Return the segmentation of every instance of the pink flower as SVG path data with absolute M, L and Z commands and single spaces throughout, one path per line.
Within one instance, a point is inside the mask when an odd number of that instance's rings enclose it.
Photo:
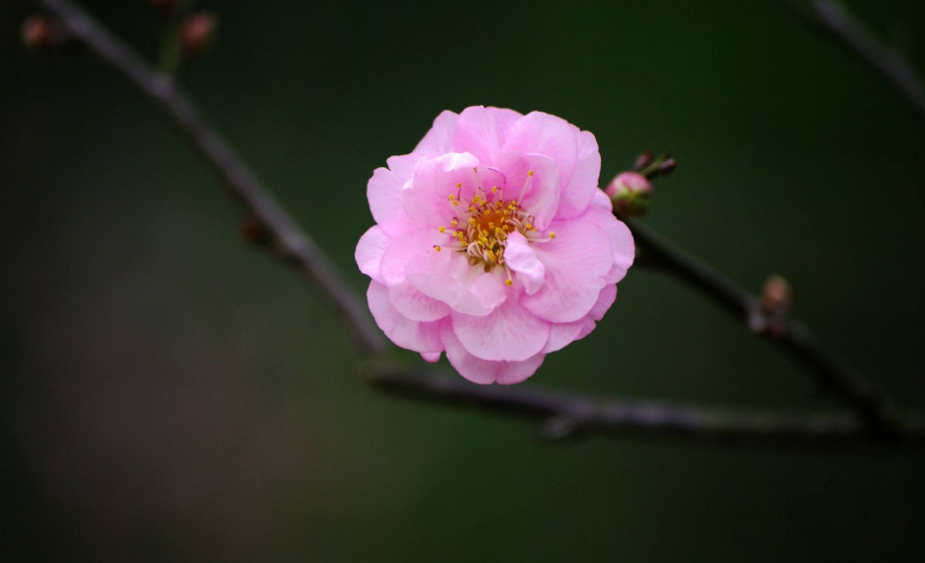
M 444 350 L 452 366 L 465 378 L 479 384 L 514 384 L 531 377 L 547 355 L 590 333 L 616 299 L 617 286 L 634 260 L 634 243 L 628 228 L 613 216 L 610 199 L 597 187 L 601 160 L 595 137 L 560 118 L 537 111 L 524 116 L 512 110 L 478 106 L 465 109 L 460 115 L 445 110 L 411 154 L 388 158 L 388 168 L 376 168 L 366 190 L 375 224 L 360 240 L 355 254 L 360 270 L 372 278 L 367 297 L 377 324 L 396 345 L 419 352 L 427 361 L 436 362 Z

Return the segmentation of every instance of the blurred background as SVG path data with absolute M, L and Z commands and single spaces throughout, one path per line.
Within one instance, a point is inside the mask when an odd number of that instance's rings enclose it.
M 0 157 L 2 269 L 0 299 L 0 561 L 242 561 L 265 560 L 418 561 L 611 559 L 625 561 L 893 561 L 925 558 L 925 454 L 869 447 L 825 451 L 719 447 L 664 441 L 590 439 L 571 445 L 544 445 L 525 421 L 380 396 L 358 377 L 359 359 L 323 296 L 240 239 L 240 213 L 210 171 L 152 104 L 80 47 L 30 52 L 19 43 L 20 24 L 36 7 L 26 0 L 0 3 Z M 769 273 L 781 273 L 795 285 L 796 312 L 835 349 L 907 406 L 925 407 L 925 284 L 922 280 L 925 167 L 925 128 L 903 101 L 857 60 L 802 25 L 772 0 L 576 2 L 330 2 L 224 0 L 198 3 L 221 17 L 216 48 L 184 68 L 182 78 L 207 115 L 345 272 L 354 291 L 365 292 L 367 280 L 354 266 L 354 244 L 372 221 L 365 199 L 366 180 L 388 156 L 410 151 L 440 111 L 480 104 L 548 111 L 596 134 L 603 157 L 602 185 L 647 149 L 671 152 L 681 163 L 674 175 L 660 181 L 648 225 L 756 291 Z M 817 391 L 805 371 L 687 287 L 653 273 L 633 269 L 620 286 L 619 299 L 593 335 L 551 356 L 526 386 L 563 388 L 596 395 L 813 411 L 838 407 L 838 401 Z M 918 0 L 849 3 L 878 34 L 906 46 L 923 65 L 925 13 Z M 161 19 L 144 1 L 87 1 L 85 5 L 146 56 L 156 57 Z

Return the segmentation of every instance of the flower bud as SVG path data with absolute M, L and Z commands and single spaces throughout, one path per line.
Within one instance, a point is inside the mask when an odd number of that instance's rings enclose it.
M 765 315 L 786 315 L 791 306 L 792 300 L 792 290 L 788 281 L 784 278 L 778 275 L 771 275 L 764 284 L 760 299 L 760 308 Z
M 610 197 L 617 215 L 626 218 L 644 215 L 648 210 L 653 191 L 651 183 L 645 176 L 635 172 L 623 172 L 614 178 L 604 191 Z
M 183 23 L 181 34 L 181 44 L 183 53 L 186 58 L 194 58 L 200 55 L 211 46 L 214 41 L 217 27 L 217 20 L 215 16 L 208 12 L 199 12 L 189 16 Z
M 57 33 L 53 26 L 47 17 L 43 16 L 33 16 L 26 19 L 23 23 L 21 29 L 21 39 L 24 45 L 31 49 L 38 49 L 47 47 L 55 43 Z

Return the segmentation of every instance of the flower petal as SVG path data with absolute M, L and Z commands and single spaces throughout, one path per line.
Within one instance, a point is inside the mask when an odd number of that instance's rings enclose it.
M 575 166 L 578 152 L 578 142 L 576 136 L 576 128 L 563 119 L 541 112 L 533 112 L 518 120 L 512 125 L 502 148 L 503 151 L 515 151 L 523 153 L 535 153 L 547 156 L 555 160 L 560 176 L 560 189 L 564 189 L 567 185 Z
M 504 151 L 501 155 L 501 169 L 506 177 L 507 187 L 504 197 L 505 200 L 516 200 L 524 211 L 534 216 L 534 225 L 539 229 L 545 229 L 555 216 L 560 194 L 559 173 L 555 160 L 542 154 L 525 154 L 512 151 Z
M 466 379 L 476 384 L 489 384 L 495 382 L 502 384 L 513 384 L 521 382 L 531 376 L 540 366 L 543 362 L 545 354 L 539 353 L 523 361 L 510 362 L 506 361 L 490 361 L 480 359 L 467 352 L 448 323 L 443 323 L 441 332 L 443 343 L 446 349 L 447 357 L 453 367 Z
M 580 340 L 592 332 L 596 326 L 596 321 L 600 321 L 605 313 L 614 303 L 617 293 L 617 285 L 606 285 L 599 294 L 598 299 L 587 315 L 580 320 L 569 323 L 552 323 L 550 331 L 550 338 L 542 352 L 547 353 L 558 351 L 574 341 Z
M 441 352 L 436 352 L 434 353 L 421 353 L 422 358 L 429 363 L 435 363 L 440 360 Z
M 382 256 L 393 240 L 377 225 L 369 229 L 361 238 L 355 251 L 355 259 L 361 272 L 369 276 L 376 281 L 383 282 L 380 271 L 380 263 Z
M 455 312 L 451 314 L 453 330 L 460 341 L 468 352 L 481 359 L 495 361 L 523 361 L 540 352 L 549 338 L 549 323 L 535 316 L 527 310 L 515 298 L 510 298 L 486 316 L 473 316 Z
M 546 269 L 545 284 L 535 295 L 523 295 L 522 302 L 526 308 L 541 318 L 558 323 L 577 321 L 589 312 L 597 300 L 599 292 L 606 284 L 605 277 L 614 265 L 613 249 L 607 233 L 590 221 L 575 220 L 553 223 L 550 228 L 557 236 L 552 240 L 533 243 L 534 250 Z
M 510 128 L 522 115 L 510 109 L 501 109 L 492 107 L 474 106 L 465 109 L 460 115 L 456 123 L 455 138 L 455 148 L 459 151 L 467 151 L 473 153 L 481 163 L 490 166 L 496 166 L 498 154 Z
M 613 205 L 611 200 L 603 190 L 596 189 L 591 200 L 591 206 L 593 206 L 603 210 L 609 213 L 613 213 Z
M 403 183 L 395 173 L 386 168 L 377 168 L 367 183 L 367 196 L 371 212 L 377 224 L 394 223 L 404 218 L 402 190 Z
M 389 299 L 388 288 L 379 282 L 371 281 L 367 294 L 368 302 L 372 313 L 377 324 L 393 343 L 403 348 L 422 353 L 435 353 L 443 350 L 442 340 L 440 336 L 440 321 L 432 322 L 422 322 L 410 320 L 402 315 L 391 303 Z
M 589 221 L 595 224 L 608 234 L 614 251 L 614 264 L 612 269 L 606 277 L 608 283 L 616 283 L 623 279 L 634 261 L 635 253 L 635 243 L 631 232 L 627 226 L 610 212 L 601 209 L 596 206 L 590 206 L 581 217 L 582 220 Z
M 508 267 L 517 274 L 517 279 L 523 283 L 526 293 L 531 296 L 538 291 L 545 281 L 545 267 L 537 258 L 536 254 L 525 237 L 518 231 L 514 231 L 508 235 L 506 247 L 504 253 L 504 260 Z
M 404 316 L 412 320 L 421 321 L 436 321 L 449 315 L 450 309 L 446 304 L 424 294 L 408 282 L 406 281 L 389 287 L 389 296 L 391 304 Z
M 452 111 L 446 110 L 441 113 L 434 121 L 432 127 L 421 141 L 417 145 L 412 153 L 417 154 L 434 157 L 453 151 L 455 131 L 458 115 Z
M 557 219 L 570 219 L 578 216 L 590 205 L 598 186 L 601 167 L 601 157 L 596 139 L 592 133 L 585 131 L 579 131 L 576 126 L 574 129 L 577 133 L 578 150 L 575 166 L 567 185 L 560 195 L 556 216 Z
M 409 262 L 416 257 L 423 254 L 440 241 L 441 235 L 435 230 L 427 228 L 408 232 L 394 239 L 383 254 L 380 263 L 380 271 L 383 282 L 387 285 L 398 285 L 406 280 L 406 267 Z
M 406 267 L 407 278 L 414 286 L 426 295 L 445 303 L 455 311 L 478 316 L 487 315 L 507 298 L 506 288 L 499 268 L 487 273 L 481 268 L 470 266 L 467 258 L 462 254 L 449 250 L 438 252 L 432 249 L 410 260 Z
M 461 198 L 465 201 L 470 200 L 479 182 L 475 169 L 480 164 L 472 153 L 448 153 L 436 158 L 423 159 L 418 164 L 410 181 L 405 184 L 402 193 L 402 206 L 408 221 L 414 225 L 435 227 L 448 224 L 454 216 L 458 216 L 459 211 L 447 197 Z

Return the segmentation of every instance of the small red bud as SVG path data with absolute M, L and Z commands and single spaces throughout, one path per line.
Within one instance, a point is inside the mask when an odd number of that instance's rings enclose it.
M 214 41 L 217 27 L 217 19 L 212 13 L 206 12 L 199 12 L 189 16 L 183 23 L 181 34 L 181 43 L 184 56 L 188 58 L 194 58 L 200 55 L 211 46 Z
M 58 33 L 53 25 L 47 17 L 43 16 L 33 16 L 26 19 L 23 23 L 21 29 L 21 39 L 24 45 L 31 49 L 38 49 L 47 47 L 56 43 Z
M 760 299 L 760 305 L 762 313 L 766 315 L 773 315 L 784 316 L 789 310 L 792 303 L 792 289 L 788 281 L 779 275 L 771 275 L 764 284 Z
M 648 210 L 653 191 L 652 185 L 646 177 L 636 172 L 623 172 L 614 178 L 606 188 L 605 193 L 610 197 L 617 215 L 626 218 L 644 215 Z

